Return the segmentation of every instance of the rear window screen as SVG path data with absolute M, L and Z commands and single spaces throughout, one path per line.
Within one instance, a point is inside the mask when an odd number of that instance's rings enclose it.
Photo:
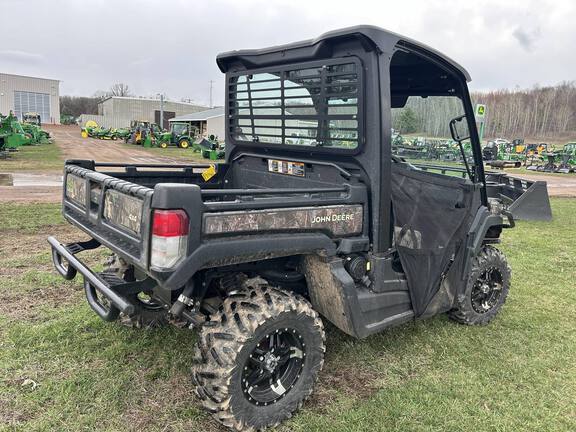
M 360 98 L 361 92 L 360 67 L 354 60 L 336 63 L 308 64 L 298 67 L 291 65 L 261 72 L 257 71 L 229 76 L 229 120 L 230 134 L 236 142 L 245 142 L 254 143 L 351 149 L 357 148 L 360 138 Z

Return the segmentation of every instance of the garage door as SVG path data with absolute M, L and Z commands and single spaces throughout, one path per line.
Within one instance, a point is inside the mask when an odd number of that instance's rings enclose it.
M 21 119 L 24 113 L 33 112 L 40 114 L 42 123 L 51 123 L 52 121 L 50 113 L 50 99 L 49 94 L 20 91 L 15 91 L 14 94 L 15 113 L 17 117 Z

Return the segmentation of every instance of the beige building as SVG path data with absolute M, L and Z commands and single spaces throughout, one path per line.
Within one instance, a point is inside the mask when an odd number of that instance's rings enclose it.
M 59 87 L 59 80 L 0 73 L 0 113 L 6 115 L 11 111 L 21 120 L 24 113 L 31 112 L 35 112 L 40 115 L 42 123 L 55 124 L 60 124 Z
M 170 123 L 175 122 L 184 122 L 189 123 L 193 126 L 197 127 L 201 135 L 206 137 L 210 135 L 214 135 L 223 140 L 225 139 L 225 128 L 224 107 L 217 107 L 211 109 L 192 113 L 170 119 Z
M 160 99 L 155 99 L 132 97 L 125 97 L 113 96 L 102 100 L 98 105 L 98 115 L 82 115 L 80 121 L 82 126 L 89 120 L 95 120 L 100 126 L 107 127 L 121 128 L 129 126 L 132 120 L 146 121 L 160 124 L 160 117 L 161 103 Z M 164 100 L 163 104 L 164 116 L 164 128 L 168 128 L 169 125 L 168 120 L 177 116 L 194 112 L 206 110 L 208 107 L 203 106 L 190 103 L 170 101 Z

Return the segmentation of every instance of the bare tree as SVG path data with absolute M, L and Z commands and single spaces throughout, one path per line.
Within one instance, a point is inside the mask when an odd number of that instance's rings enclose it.
M 110 96 L 133 96 L 127 84 L 121 83 L 116 83 L 111 86 L 109 91 L 108 94 Z

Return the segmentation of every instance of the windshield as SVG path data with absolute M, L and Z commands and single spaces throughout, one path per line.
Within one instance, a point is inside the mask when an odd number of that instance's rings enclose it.
M 176 135 L 183 135 L 188 134 L 188 126 L 187 124 L 179 123 L 175 123 L 177 124 L 172 124 L 172 132 Z
M 300 67 L 292 65 L 277 68 L 259 73 L 255 71 L 229 77 L 230 120 L 229 125 L 231 135 L 236 142 L 258 143 L 262 145 L 278 145 L 309 146 L 346 149 L 353 149 L 357 147 L 360 139 L 360 97 L 361 91 L 360 66 L 351 59 L 309 63 Z
M 458 143 L 451 138 L 449 126 L 451 120 L 462 115 L 465 111 L 461 99 L 455 96 L 430 96 L 426 97 L 410 96 L 403 107 L 392 108 L 392 153 L 414 164 L 437 165 L 456 168 L 455 174 L 459 174 L 464 167 L 464 157 L 469 163 L 473 163 L 472 148 L 469 140 L 463 140 L 464 156 L 459 148 Z M 465 120 L 458 123 L 459 133 L 461 137 L 469 136 Z

